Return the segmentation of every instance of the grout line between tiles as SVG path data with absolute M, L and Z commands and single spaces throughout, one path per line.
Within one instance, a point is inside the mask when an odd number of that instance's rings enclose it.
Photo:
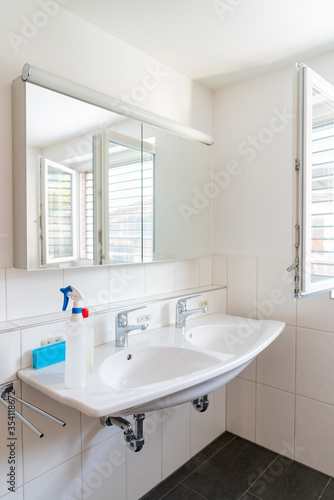
M 182 483 L 190 476 L 210 460 L 218 453 L 235 440 L 237 437 L 235 434 L 234 437 L 227 443 L 220 448 L 207 459 L 203 462 L 201 463 L 195 468 L 186 476 L 180 481 L 176 484 L 161 497 L 158 499 L 161 500 L 164 498 L 172 491 L 178 486 L 182 484 L 185 486 L 187 486 Z M 195 457 L 190 457 L 193 458 Z
M 294 375 L 295 381 L 294 402 L 294 415 L 293 442 L 293 459 L 297 458 L 296 457 L 296 438 L 297 416 L 296 412 L 297 406 L 297 360 L 298 344 L 297 325 L 295 328 L 295 371 Z M 297 317 L 297 312 L 296 315 Z
M 60 467 L 78 457 L 83 454 L 78 453 L 76 454 L 62 462 L 54 466 L 42 473 L 37 475 L 37 476 L 30 479 L 22 484 L 23 488 L 23 492 L 25 490 L 25 486 L 31 483 L 54 470 Z M 81 473 L 82 475 L 82 471 L 81 469 Z
M 5 268 L 5 320 L 7 323 L 8 313 L 8 281 L 7 272 L 7 268 Z
M 259 500 L 264 500 L 262 499 L 253 493 L 251 493 L 249 494 L 253 497 L 252 498 L 254 497 L 254 499 Z M 237 500 L 243 500 L 245 497 L 246 494 L 247 496 L 248 490 L 245 492 L 244 492 L 242 496 Z
M 332 479 L 333 478 L 330 478 L 327 483 L 326 485 L 322 491 L 318 499 L 318 500 L 322 500 L 321 499 L 327 488 Z
M 257 356 L 255 359 L 255 407 L 254 438 L 254 442 L 257 443 L 257 416 L 258 402 L 257 398 L 258 388 L 258 377 Z M 257 256 L 256 261 L 256 317 L 258 320 L 259 312 L 259 259 Z
M 247 493 L 249 493 L 253 495 L 253 493 L 249 491 L 252 486 L 262 477 L 271 466 L 278 458 L 281 455 L 277 454 L 276 456 L 270 463 L 263 471 L 252 483 L 243 494 L 240 498 L 240 500 L 242 500 L 242 496 L 243 496 Z M 255 494 L 254 496 L 256 496 Z
M 185 485 L 181 483 L 183 487 L 187 488 L 187 489 L 193 493 L 194 493 L 200 498 L 205 499 L 203 500 L 208 500 L 207 497 L 205 497 L 196 491 Z
M 229 303 L 228 299 L 229 295 L 229 274 L 229 257 L 230 256 L 226 255 L 226 314 L 229 314 Z

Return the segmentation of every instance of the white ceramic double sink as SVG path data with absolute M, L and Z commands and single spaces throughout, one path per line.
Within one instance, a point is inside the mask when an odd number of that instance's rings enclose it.
M 18 375 L 23 381 L 61 403 L 75 408 L 92 417 L 117 416 L 148 412 L 194 400 L 208 394 L 236 376 L 264 349 L 281 333 L 285 326 L 283 322 L 268 320 L 253 320 L 221 314 L 211 314 L 187 321 L 185 332 L 171 325 L 153 330 L 138 333 L 130 336 L 127 349 L 116 347 L 114 341 L 94 349 L 94 365 L 92 377 L 85 388 L 75 389 L 68 389 L 64 383 L 65 361 L 39 370 L 30 368 L 19 371 Z

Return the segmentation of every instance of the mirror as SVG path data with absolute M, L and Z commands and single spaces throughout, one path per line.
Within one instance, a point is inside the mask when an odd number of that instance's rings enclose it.
M 15 267 L 23 267 L 29 270 L 70 267 L 151 262 L 164 260 L 196 258 L 211 255 L 211 201 L 207 196 L 200 208 L 194 205 L 194 196 L 210 181 L 211 163 L 210 146 L 161 129 L 83 101 L 17 78 L 13 83 L 14 195 L 15 199 L 14 216 Z M 26 224 L 25 228 L 20 218 L 23 213 Z M 25 177 L 26 181 L 25 192 L 21 184 Z M 21 154 L 15 152 L 19 147 Z
M 154 243 L 154 260 L 184 259 L 208 256 L 211 252 L 211 197 L 202 191 L 210 182 L 211 151 L 209 147 L 199 142 L 185 138 L 150 125 L 144 124 L 143 129 L 144 143 L 154 144 L 155 158 L 154 196 L 155 202 Z

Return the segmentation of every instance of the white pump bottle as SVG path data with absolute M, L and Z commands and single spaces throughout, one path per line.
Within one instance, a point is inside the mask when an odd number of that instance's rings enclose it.
M 87 361 L 88 337 L 87 326 L 82 317 L 82 309 L 79 304 L 79 303 L 83 298 L 80 292 L 75 288 L 69 285 L 68 287 L 59 289 L 64 295 L 64 299 L 63 310 L 66 310 L 70 297 L 73 301 L 73 304 L 71 320 L 66 323 L 66 344 L 65 367 L 65 385 L 70 388 L 74 388 L 85 387 L 87 380 Z

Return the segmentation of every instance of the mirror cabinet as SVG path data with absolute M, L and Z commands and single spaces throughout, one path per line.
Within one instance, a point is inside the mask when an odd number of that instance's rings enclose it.
M 79 86 L 79 99 L 73 91 L 67 93 L 19 78 L 13 82 L 14 230 L 14 266 L 31 270 L 54 268 L 153 262 L 209 256 L 211 251 L 211 200 L 203 198 L 200 208 L 194 205 L 194 200 L 210 180 L 211 166 L 211 149 L 209 144 L 167 129 L 154 119 L 146 121 L 147 112 L 142 120 L 136 114 L 134 119 L 124 103 L 120 106 L 101 106 L 89 99 L 83 99 L 84 89 Z

